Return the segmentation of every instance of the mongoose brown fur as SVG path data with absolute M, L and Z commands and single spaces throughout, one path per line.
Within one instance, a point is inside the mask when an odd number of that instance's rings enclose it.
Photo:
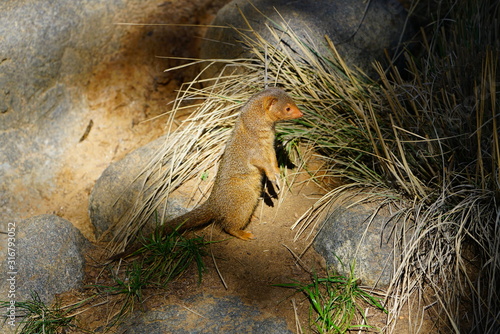
M 172 229 L 180 225 L 179 231 L 200 227 L 212 222 L 218 225 L 226 232 L 243 240 L 255 239 L 252 233 L 243 229 L 248 225 L 262 191 L 262 179 L 264 175 L 279 189 L 280 171 L 278 165 L 274 146 L 276 122 L 299 118 L 303 115 L 291 98 L 283 90 L 276 88 L 268 88 L 252 96 L 242 108 L 226 147 L 221 159 L 211 194 L 205 202 L 192 210 L 166 223 L 166 229 Z

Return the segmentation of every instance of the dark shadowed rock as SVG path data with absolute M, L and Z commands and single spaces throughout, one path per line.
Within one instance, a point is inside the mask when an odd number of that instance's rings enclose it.
M 347 64 L 352 67 L 358 67 L 371 76 L 377 75 L 371 64 L 376 60 L 386 64 L 385 49 L 391 56 L 395 54 L 401 41 L 407 41 L 415 32 L 407 20 L 407 13 L 399 1 L 395 0 L 327 0 L 311 1 L 265 0 L 233 0 L 219 11 L 212 25 L 233 27 L 250 36 L 249 28 L 241 14 L 242 13 L 253 29 L 267 40 L 277 45 L 276 39 L 273 35 L 272 30 L 282 39 L 283 44 L 292 49 L 291 55 L 301 54 L 300 47 L 279 29 L 275 29 L 276 23 L 283 27 L 283 22 L 311 47 L 324 56 L 331 56 L 331 50 L 328 46 L 324 36 L 328 35 Z M 208 30 L 201 51 L 201 57 L 208 59 L 231 59 L 249 56 L 242 44 L 237 42 L 242 39 L 236 30 L 213 27 Z
M 173 333 L 180 334 L 216 334 L 220 333 L 233 334 L 251 333 L 256 334 L 291 334 L 284 320 L 272 316 L 244 303 L 237 297 L 219 297 L 198 295 L 184 301 L 185 307 L 174 305 L 165 306 L 160 309 L 143 313 L 137 313 L 125 324 L 120 327 L 128 333 L 137 334 Z
M 367 285 L 388 285 L 392 276 L 394 256 L 393 233 L 394 222 L 390 220 L 390 216 L 379 211 L 372 220 L 372 216 L 377 207 L 360 204 L 352 206 L 346 204 L 336 208 L 334 212 L 328 217 L 314 242 L 314 247 L 326 260 L 328 265 L 333 267 L 338 273 L 349 274 L 349 265 L 355 260 L 355 275 Z

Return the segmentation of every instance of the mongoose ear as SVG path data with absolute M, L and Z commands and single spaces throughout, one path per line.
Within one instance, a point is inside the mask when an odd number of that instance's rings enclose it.
M 268 96 L 270 97 L 266 97 L 264 101 L 264 107 L 266 111 L 269 111 L 274 104 L 278 102 L 278 99 L 276 97 Z

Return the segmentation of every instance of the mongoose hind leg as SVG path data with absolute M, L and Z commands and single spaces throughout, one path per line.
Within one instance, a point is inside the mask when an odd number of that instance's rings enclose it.
M 235 229 L 226 229 L 225 231 L 231 235 L 232 235 L 242 240 L 250 240 L 255 239 L 255 236 L 250 231 Z

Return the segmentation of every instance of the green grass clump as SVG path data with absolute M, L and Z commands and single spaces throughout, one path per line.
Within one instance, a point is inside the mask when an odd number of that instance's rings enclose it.
M 284 284 L 278 284 L 277 286 L 292 288 L 304 293 L 310 301 L 310 315 L 311 327 L 318 333 L 324 334 L 329 333 L 334 334 L 341 334 L 351 331 L 369 331 L 375 329 L 367 323 L 364 310 L 367 306 L 374 307 L 382 311 L 387 312 L 383 306 L 381 300 L 363 289 L 359 285 L 359 280 L 354 277 L 354 267 L 352 264 L 349 275 L 345 276 L 337 274 L 329 274 L 325 277 L 319 277 L 315 275 L 311 278 L 312 282 L 307 284 L 299 282 Z M 361 324 L 355 324 L 357 320 Z
M 86 301 L 71 305 L 62 307 L 58 302 L 50 306 L 46 305 L 40 298 L 36 292 L 32 292 L 30 300 L 15 303 L 16 311 L 16 315 L 20 320 L 16 333 L 25 334 L 36 334 L 40 333 L 55 334 L 68 330 L 78 330 L 87 332 L 75 324 L 76 310 L 83 305 Z M 2 301 L 0 307 L 8 307 L 11 303 Z
M 205 253 L 205 247 L 208 243 L 201 237 L 187 238 L 176 231 L 163 236 L 162 227 L 157 227 L 152 235 L 142 238 L 142 246 L 126 258 L 132 260 L 124 263 L 112 264 L 109 268 L 114 284 L 108 285 L 95 285 L 101 295 L 117 295 L 122 297 L 120 302 L 121 306 L 113 324 L 134 310 L 135 305 L 142 302 L 145 289 L 158 288 L 166 288 L 168 284 L 181 275 L 194 263 L 197 270 L 199 281 L 201 280 L 204 269 L 203 257 Z
M 202 256 L 206 255 L 205 248 L 209 242 L 205 241 L 203 237 L 187 238 L 175 230 L 169 234 L 163 235 L 161 227 L 156 229 L 154 233 L 142 239 L 142 246 L 130 256 L 136 256 L 141 255 L 140 262 L 143 274 L 148 282 L 159 287 L 165 287 L 167 283 L 182 274 L 193 262 L 196 266 L 200 282 L 205 268 Z

